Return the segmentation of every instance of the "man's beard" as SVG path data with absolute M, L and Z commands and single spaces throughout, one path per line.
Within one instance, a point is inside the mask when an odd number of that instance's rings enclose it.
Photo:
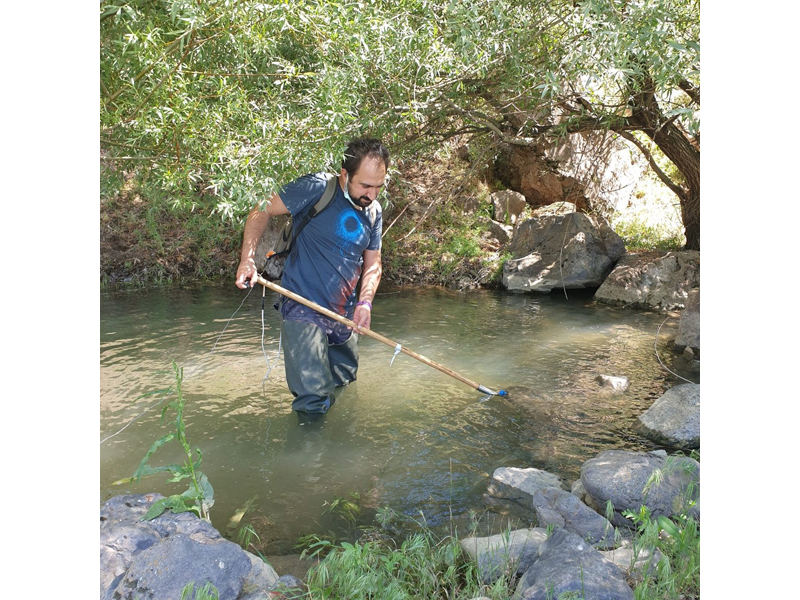
M 354 198 L 352 193 L 350 193 L 350 187 L 348 184 L 348 193 L 353 200 L 353 202 L 362 208 L 368 208 L 372 202 L 370 198 L 366 196 L 362 196 L 358 198 Z

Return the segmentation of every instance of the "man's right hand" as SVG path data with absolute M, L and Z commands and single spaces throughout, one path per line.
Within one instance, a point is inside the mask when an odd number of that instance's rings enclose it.
M 246 289 L 249 283 L 250 287 L 254 287 L 257 282 L 258 273 L 253 259 L 246 259 L 241 261 L 237 271 L 236 286 L 242 289 Z

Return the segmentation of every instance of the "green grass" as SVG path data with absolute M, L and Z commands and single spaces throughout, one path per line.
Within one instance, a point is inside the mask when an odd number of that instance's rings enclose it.
M 660 224 L 655 226 L 649 224 L 644 220 L 637 218 L 622 219 L 618 216 L 612 222 L 615 232 L 624 240 L 626 248 L 629 252 L 646 251 L 659 251 L 664 252 L 681 250 L 686 242 L 683 230 L 671 228 L 669 226 Z

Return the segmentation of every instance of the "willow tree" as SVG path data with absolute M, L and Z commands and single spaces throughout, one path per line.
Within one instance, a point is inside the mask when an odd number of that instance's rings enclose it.
M 220 214 L 239 214 L 257 200 L 268 196 L 278 183 L 305 172 L 335 166 L 345 139 L 366 133 L 383 136 L 399 156 L 411 156 L 418 146 L 460 133 L 503 144 L 534 145 L 539 139 L 595 129 L 616 131 L 647 153 L 654 169 L 681 198 L 688 246 L 699 247 L 699 168 L 698 7 L 693 2 L 598 0 L 571 2 L 549 0 L 389 0 L 327 2 L 305 1 L 231 2 L 227 0 L 138 0 L 124 4 L 101 2 L 101 148 L 106 162 L 117 167 L 133 165 L 153 183 L 172 192 L 176 202 L 190 202 L 198 191 L 208 194 Z M 676 167 L 683 180 L 672 181 L 651 151 L 654 143 Z

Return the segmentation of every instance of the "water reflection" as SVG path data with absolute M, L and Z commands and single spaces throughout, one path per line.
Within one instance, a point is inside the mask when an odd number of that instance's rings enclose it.
M 101 300 L 101 439 L 114 435 L 101 445 L 101 501 L 118 493 L 153 491 L 176 494 L 184 489 L 161 480 L 147 480 L 128 488 L 110 484 L 133 473 L 152 442 L 168 432 L 173 416 L 160 420 L 162 405 L 141 394 L 171 385 L 171 360 L 184 367 L 187 435 L 203 451 L 203 469 L 216 489 L 217 502 L 212 511 L 213 524 L 223 531 L 230 516 L 251 497 L 259 496 L 247 518 L 260 525 L 266 552 L 288 552 L 297 536 L 326 528 L 324 512 L 335 499 L 357 493 L 365 521 L 381 506 L 413 516 L 422 510 L 429 525 L 465 518 L 471 512 L 507 510 L 486 496 L 487 479 L 498 466 L 538 467 L 555 473 L 570 482 L 578 477 L 581 463 L 608 448 L 651 449 L 655 446 L 632 431 L 637 416 L 677 380 L 660 367 L 652 349 L 662 315 L 595 305 L 590 296 L 570 293 L 570 298 L 481 292 L 461 293 L 436 289 L 386 290 L 377 300 L 372 329 L 490 388 L 509 390 L 509 395 L 482 402 L 480 393 L 402 354 L 389 366 L 394 350 L 369 338 L 361 340 L 359 380 L 342 391 L 333 409 L 316 423 L 301 423 L 291 411 L 291 396 L 284 383 L 282 361 L 262 387 L 268 360 L 277 361 L 279 320 L 267 296 L 262 350 L 261 296 L 253 292 L 242 305 L 243 292 L 229 285 L 105 295 Z M 663 325 L 658 345 L 662 360 L 684 377 L 693 378 L 670 360 L 669 341 L 677 331 L 677 319 Z M 614 395 L 596 381 L 597 374 L 624 375 L 632 382 L 628 392 Z M 183 459 L 179 447 L 161 449 L 152 459 L 154 466 Z M 138 415 L 142 415 L 119 434 L 113 435 Z

